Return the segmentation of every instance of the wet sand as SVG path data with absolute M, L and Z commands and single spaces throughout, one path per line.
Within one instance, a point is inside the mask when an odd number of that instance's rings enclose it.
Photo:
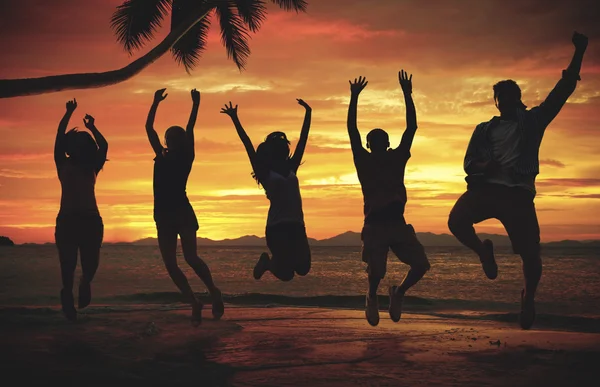
M 185 386 L 543 386 L 597 385 L 600 378 L 600 333 L 600 327 L 589 326 L 581 333 L 574 327 L 549 328 L 547 324 L 530 331 L 522 331 L 515 322 L 494 321 L 472 313 L 432 314 L 405 313 L 399 323 L 394 324 L 383 310 L 379 327 L 369 327 L 361 310 L 281 307 L 264 308 L 248 307 L 228 307 L 222 321 L 212 321 L 208 306 L 202 325 L 194 329 L 189 322 L 188 311 L 178 306 L 96 306 L 81 314 L 78 323 L 66 322 L 56 308 L 0 308 L 0 340 L 3 380 L 13 380 L 7 385 L 140 386 L 154 385 Z

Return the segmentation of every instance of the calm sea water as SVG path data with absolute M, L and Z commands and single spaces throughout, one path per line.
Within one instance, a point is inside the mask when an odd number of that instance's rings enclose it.
M 268 295 L 303 296 L 355 296 L 364 294 L 367 287 L 367 276 L 360 258 L 360 249 L 355 247 L 316 247 L 312 249 L 313 263 L 311 272 L 305 277 L 298 277 L 287 283 L 277 281 L 268 273 L 259 281 L 252 279 L 252 268 L 263 249 L 250 247 L 199 247 L 199 253 L 211 268 L 216 284 L 227 294 L 261 293 L 268 299 Z M 499 247 L 496 252 L 500 275 L 494 282 L 485 278 L 477 257 L 464 248 L 426 248 L 433 268 L 421 282 L 412 289 L 409 294 L 431 300 L 441 305 L 453 303 L 463 305 L 468 309 L 515 309 L 523 284 L 520 258 Z M 587 248 L 546 248 L 543 255 L 544 271 L 537 298 L 542 311 L 567 315 L 600 316 L 600 250 Z M 94 302 L 115 303 L 134 300 L 139 296 L 139 301 L 149 300 L 152 294 L 177 291 L 165 270 L 157 247 L 149 246 L 106 245 L 102 248 L 100 266 L 93 284 Z M 57 253 L 54 245 L 5 247 L 0 248 L 0 305 L 20 305 L 57 306 L 60 286 L 60 274 Z M 386 294 L 387 285 L 399 283 L 407 271 L 407 266 L 401 263 L 390 253 L 387 277 L 382 281 L 381 294 Z M 187 265 L 179 252 L 180 264 L 196 292 L 205 292 L 204 286 Z

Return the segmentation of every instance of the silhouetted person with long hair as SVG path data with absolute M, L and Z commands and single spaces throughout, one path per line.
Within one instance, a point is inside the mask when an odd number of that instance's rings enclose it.
M 165 89 L 155 91 L 154 100 L 147 118 L 146 129 L 149 140 L 155 154 L 153 186 L 154 194 L 154 219 L 156 224 L 159 248 L 168 273 L 175 284 L 192 306 L 192 322 L 195 327 L 201 323 L 202 304 L 195 296 L 185 275 L 178 266 L 176 253 L 178 234 L 181 240 L 182 252 L 186 261 L 207 287 L 212 300 L 212 313 L 215 319 L 220 319 L 224 312 L 224 307 L 221 292 L 214 284 L 209 267 L 197 254 L 197 231 L 199 227 L 196 216 L 186 193 L 186 186 L 195 156 L 194 128 L 200 103 L 200 93 L 194 88 L 191 92 L 193 106 L 186 129 L 178 126 L 172 126 L 167 129 L 165 135 L 166 148 L 162 146 L 154 127 L 155 114 L 160 103 L 166 98 Z
M 389 248 L 403 262 L 409 265 L 410 269 L 400 286 L 389 286 L 388 293 L 390 298 L 389 313 L 392 320 L 397 323 L 401 317 L 403 299 L 405 292 L 419 281 L 429 269 L 430 265 L 422 245 L 418 240 L 413 226 L 405 222 L 404 213 L 407 197 L 404 181 L 405 167 L 411 155 L 410 150 L 417 128 L 416 111 L 412 96 L 412 74 L 409 78 L 403 69 L 399 74 L 399 82 L 405 98 L 407 127 L 397 148 L 390 149 L 389 136 L 384 130 L 377 128 L 370 131 L 366 137 L 367 145 L 371 152 L 363 148 L 360 134 L 357 125 L 357 113 L 358 97 L 368 82 L 362 76 L 350 83 L 351 97 L 349 107 L 347 124 L 354 161 L 364 197 L 364 224 L 361 234 L 363 244 L 362 259 L 367 265 L 369 287 L 366 297 L 365 313 L 368 323 L 375 327 L 379 322 L 379 309 L 377 293 L 380 282 L 386 274 L 387 258 Z
M 555 87 L 540 105 L 528 110 L 521 100 L 521 90 L 514 80 L 503 80 L 493 86 L 495 104 L 501 115 L 477 125 L 469 143 L 464 161 L 467 185 L 467 191 L 459 198 L 450 214 L 448 224 L 450 230 L 460 242 L 478 254 L 485 274 L 490 280 L 497 277 L 498 269 L 494 256 L 493 245 L 490 240 L 480 241 L 472 225 L 491 218 L 496 218 L 503 224 L 512 243 L 513 251 L 522 257 L 525 286 L 521 293 L 520 325 L 524 329 L 530 329 L 535 319 L 534 297 L 542 272 L 542 263 L 540 255 L 540 231 L 534 203 L 536 193 L 535 179 L 539 171 L 539 149 L 546 128 L 557 115 L 576 87 L 587 42 L 587 36 L 575 33 L 572 40 L 576 50 L 572 60 Z
M 305 108 L 305 116 L 299 140 L 294 154 L 290 157 L 290 144 L 284 132 L 274 132 L 268 135 L 256 150 L 241 124 L 237 112 L 237 104 L 234 108 L 230 102 L 220 112 L 230 116 L 249 157 L 253 172 L 252 174 L 258 184 L 262 185 L 270 202 L 265 233 L 267 245 L 271 253 L 271 258 L 266 252 L 261 255 L 253 271 L 253 275 L 256 280 L 260 279 L 266 271 L 270 271 L 275 277 L 283 281 L 291 281 L 296 274 L 303 276 L 309 272 L 311 267 L 311 254 L 305 228 L 301 197 L 298 179 L 296 175 L 302 160 L 308 137 L 311 121 L 311 107 L 301 99 L 297 99 L 298 103 Z
M 103 167 L 107 158 L 108 143 L 96 127 L 94 118 L 86 113 L 83 125 L 92 132 L 93 138 L 88 132 L 78 131 L 76 127 L 67 132 L 67 125 L 78 104 L 74 99 L 66 103 L 66 112 L 59 125 L 54 148 L 54 158 L 62 190 L 60 208 L 56 221 L 55 239 L 61 265 L 62 289 L 60 294 L 62 311 L 69 320 L 76 320 L 77 312 L 74 305 L 73 286 L 78 253 L 80 257 L 82 269 L 78 292 L 78 308 L 83 309 L 91 303 L 91 283 L 98 268 L 100 251 L 103 238 L 103 224 L 95 198 L 95 186 L 97 175 Z

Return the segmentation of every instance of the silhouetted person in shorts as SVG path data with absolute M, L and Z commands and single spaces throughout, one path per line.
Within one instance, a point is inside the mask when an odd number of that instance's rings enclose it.
M 149 112 L 146 124 L 146 130 L 151 145 L 155 153 L 153 186 L 154 192 L 154 219 L 156 223 L 159 248 L 168 273 L 175 284 L 192 306 L 192 324 L 196 326 L 201 323 L 202 304 L 195 296 L 185 275 L 178 266 L 176 254 L 178 235 L 181 240 L 181 248 L 186 261 L 206 286 L 212 300 L 212 314 L 215 319 L 220 319 L 224 312 L 224 307 L 221 292 L 214 284 L 209 267 L 197 254 L 197 231 L 199 227 L 195 213 L 186 194 L 186 186 L 195 156 L 194 128 L 200 103 L 200 93 L 194 88 L 191 92 L 193 106 L 186 129 L 178 126 L 172 126 L 167 129 L 165 135 L 166 148 L 162 146 L 153 125 L 158 106 L 168 95 L 164 94 L 165 88 L 155 91 L 154 101 Z
M 419 281 L 429 269 L 430 265 L 423 247 L 417 238 L 414 228 L 405 222 L 404 213 L 407 197 L 404 181 L 405 167 L 411 155 L 410 150 L 417 127 L 416 112 L 412 96 L 412 74 L 409 78 L 403 70 L 399 74 L 399 81 L 405 98 L 407 127 L 397 148 L 390 149 L 389 136 L 384 130 L 377 128 L 370 131 L 366 137 L 367 145 L 371 152 L 363 148 L 360 134 L 357 125 L 357 111 L 358 97 L 368 82 L 362 76 L 350 83 L 351 97 L 349 106 L 347 123 L 353 156 L 364 199 L 364 212 L 365 218 L 361 236 L 363 244 L 362 259 L 367 265 L 369 287 L 366 298 L 366 318 L 370 325 L 375 326 L 379 323 L 379 307 L 377 293 L 380 282 L 386 274 L 387 256 L 389 249 L 403 262 L 409 265 L 410 269 L 400 286 L 389 286 L 389 313 L 392 320 L 397 323 L 401 317 L 403 299 L 405 292 Z
M 542 263 L 540 255 L 540 231 L 534 204 L 536 176 L 539 172 L 539 149 L 546 128 L 557 115 L 576 87 L 583 57 L 587 44 L 587 36 L 575 33 L 572 39 L 575 49 L 573 59 L 555 87 L 540 105 L 528 110 L 521 100 L 521 90 L 514 80 L 503 80 L 493 86 L 495 104 L 501 115 L 477 125 L 469 143 L 464 162 L 468 190 L 459 198 L 450 214 L 448 224 L 450 230 L 460 242 L 478 254 L 485 274 L 490 279 L 496 279 L 498 268 L 494 258 L 493 245 L 490 240 L 480 241 L 472 225 L 494 217 L 503 224 L 511 241 L 514 252 L 522 257 L 525 286 L 521 293 L 520 325 L 524 329 L 530 329 L 535 319 L 534 297 L 542 272 Z
M 95 195 L 95 187 L 97 175 L 103 167 L 107 158 L 108 143 L 96 127 L 94 118 L 86 113 L 83 125 L 92 132 L 93 138 L 88 132 L 80 131 L 75 128 L 66 133 L 69 121 L 78 104 L 74 98 L 66 103 L 66 112 L 59 125 L 55 142 L 54 157 L 62 192 L 59 212 L 56 220 L 55 239 L 59 254 L 61 268 L 62 288 L 60 295 L 62 310 L 68 320 L 76 320 L 77 312 L 74 305 L 73 286 L 78 253 L 79 252 L 83 274 L 80 279 L 78 297 L 78 308 L 83 309 L 91 303 L 91 283 L 98 268 L 100 251 L 103 238 L 103 223 L 98 208 Z
M 230 116 L 249 157 L 255 180 L 263 187 L 270 202 L 266 228 L 266 241 L 272 257 L 266 252 L 261 255 L 253 271 L 253 275 L 256 280 L 260 279 L 266 271 L 270 271 L 275 277 L 283 281 L 291 281 L 296 274 L 303 276 L 309 272 L 311 267 L 311 254 L 306 233 L 298 178 L 296 174 L 301 163 L 308 137 L 311 121 L 311 107 L 301 99 L 297 99 L 298 103 L 305 108 L 305 116 L 299 140 L 294 155 L 290 156 L 290 144 L 284 132 L 274 132 L 268 135 L 256 150 L 241 124 L 237 114 L 237 104 L 234 108 L 230 102 L 220 112 Z

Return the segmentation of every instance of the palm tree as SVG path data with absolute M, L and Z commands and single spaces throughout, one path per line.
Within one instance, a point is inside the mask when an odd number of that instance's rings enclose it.
M 41 94 L 66 90 L 104 87 L 122 82 L 133 77 L 170 50 L 175 60 L 184 67 L 188 73 L 197 65 L 201 54 L 205 48 L 207 36 L 211 20 L 209 16 L 214 13 L 219 24 L 222 42 L 226 48 L 228 57 L 233 60 L 240 70 L 244 70 L 250 51 L 248 40 L 250 34 L 258 31 L 266 17 L 266 0 L 125 0 L 115 11 L 111 20 L 111 25 L 119 42 L 129 54 L 143 47 L 145 43 L 152 40 L 157 29 L 170 12 L 171 19 L 170 32 L 161 42 L 144 55 L 122 68 L 100 73 L 82 73 L 20 79 L 0 79 L 0 98 Z M 307 7 L 307 0 L 271 0 L 271 2 L 288 11 L 305 12 Z

